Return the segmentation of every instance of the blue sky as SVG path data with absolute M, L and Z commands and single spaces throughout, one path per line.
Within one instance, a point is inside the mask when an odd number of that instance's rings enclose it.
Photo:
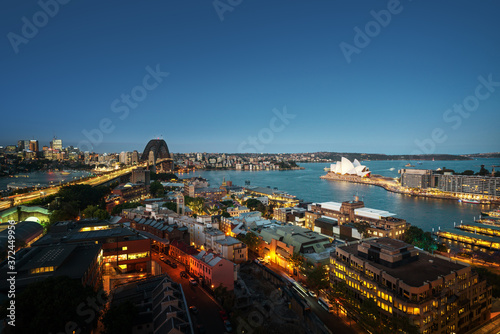
M 54 135 L 63 139 L 64 146 L 72 145 L 104 152 L 143 149 L 150 138 L 163 137 L 173 152 L 312 152 L 316 151 L 375 152 L 392 154 L 427 153 L 467 153 L 500 151 L 500 21 L 498 17 L 500 5 L 497 1 L 355 1 L 217 1 L 61 1 L 56 9 L 54 0 L 40 1 L 53 16 L 45 14 L 39 2 L 6 0 L 0 4 L 0 61 L 1 116 L 0 145 L 14 144 L 20 139 L 37 139 L 46 146 Z M 467 103 L 470 111 L 454 112 L 453 105 Z M 351 52 L 347 57 L 340 45 Z M 149 73 L 157 71 L 157 80 Z

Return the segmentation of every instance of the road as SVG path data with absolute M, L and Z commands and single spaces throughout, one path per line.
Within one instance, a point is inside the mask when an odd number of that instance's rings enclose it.
M 193 286 L 189 283 L 188 278 L 183 278 L 179 275 L 181 271 L 185 271 L 184 265 L 175 261 L 172 257 L 166 256 L 171 262 L 175 262 L 178 266 L 177 268 L 173 268 L 159 259 L 159 253 L 153 252 L 153 258 L 161 267 L 163 272 L 167 274 L 175 281 L 181 284 L 189 307 L 193 305 L 198 308 L 199 312 L 196 316 L 191 312 L 191 317 L 193 320 L 193 326 L 195 329 L 195 333 L 197 333 L 196 329 L 198 325 L 203 325 L 206 329 L 206 333 L 225 333 L 223 322 L 219 315 L 219 311 L 222 310 L 216 302 L 199 286 Z
M 346 317 L 339 317 L 334 314 L 330 313 L 318 304 L 317 299 L 308 295 L 302 295 L 302 298 L 310 305 L 311 309 L 328 328 L 332 333 L 340 334 L 344 334 L 364 333 L 353 321 Z M 289 275 L 285 272 L 277 265 L 273 263 L 265 264 L 266 267 L 281 275 Z
M 43 197 L 47 196 L 52 195 L 58 192 L 61 186 L 53 186 L 45 188 L 36 190 L 28 193 L 16 195 L 4 198 L 0 202 L 0 211 L 5 210 L 10 208 L 12 204 L 15 206 Z M 133 166 L 121 169 L 99 176 L 81 181 L 72 181 L 64 185 L 73 184 L 85 184 L 93 186 L 96 186 L 129 173 L 134 169 L 145 165 L 144 163 L 142 164 Z

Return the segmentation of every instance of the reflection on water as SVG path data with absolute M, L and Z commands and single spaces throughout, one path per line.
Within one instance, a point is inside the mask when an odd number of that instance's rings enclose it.
M 25 174 L 21 174 L 16 177 L 6 177 L 0 178 L 0 190 L 6 189 L 8 184 L 14 183 L 20 185 L 24 184 L 31 185 L 36 185 L 45 186 L 54 184 L 55 185 L 71 181 L 78 179 L 82 177 L 87 177 L 91 173 L 84 171 L 71 171 L 69 174 L 65 175 L 60 172 L 36 172 Z
M 453 222 L 470 221 L 479 216 L 481 210 L 488 210 L 489 206 L 463 203 L 453 200 L 444 200 L 413 197 L 389 192 L 382 188 L 374 186 L 326 180 L 318 178 L 325 173 L 323 169 L 327 164 L 323 163 L 311 163 L 309 164 L 300 164 L 306 169 L 290 171 L 237 171 L 233 170 L 219 171 L 198 171 L 193 174 L 185 174 L 181 177 L 201 176 L 208 179 L 213 187 L 218 186 L 222 183 L 223 177 L 234 184 L 244 186 L 245 180 L 249 180 L 252 185 L 275 188 L 285 191 L 305 201 L 315 202 L 334 201 L 339 202 L 353 199 L 353 196 L 358 195 L 360 199 L 364 200 L 366 206 L 395 213 L 397 217 L 405 219 L 410 223 L 420 227 L 428 232 L 439 227 L 453 227 Z M 468 169 L 479 170 L 481 163 L 487 166 L 500 165 L 500 159 L 483 159 L 471 161 L 449 161 L 423 162 L 418 168 L 436 168 L 445 166 L 460 171 Z M 364 163 L 372 169 L 385 176 L 398 177 L 397 169 L 405 167 L 406 161 L 372 161 Z M 396 171 L 390 171 L 394 167 Z

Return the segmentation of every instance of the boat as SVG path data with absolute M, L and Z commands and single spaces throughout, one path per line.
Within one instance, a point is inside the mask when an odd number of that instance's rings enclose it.
M 500 218 L 500 209 L 496 209 L 498 210 L 494 210 L 486 212 L 481 212 L 482 217 L 483 216 L 495 218 Z
M 324 171 L 329 172 L 330 170 L 330 168 L 328 167 L 324 167 Z
M 62 171 L 61 174 L 63 175 L 67 175 L 72 174 L 70 172 L 66 171 Z
M 410 163 L 409 163 L 404 166 L 406 167 L 416 167 Z
M 473 204 L 480 204 L 481 202 L 477 200 L 461 199 L 459 199 L 459 202 Z

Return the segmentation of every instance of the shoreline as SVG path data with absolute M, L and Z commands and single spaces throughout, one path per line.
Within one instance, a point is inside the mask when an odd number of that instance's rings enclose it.
M 392 178 L 386 177 L 379 175 L 374 175 L 370 178 L 362 178 L 358 176 L 350 175 L 340 175 L 329 172 L 325 175 L 320 176 L 321 179 L 336 181 L 340 181 L 376 186 L 383 188 L 388 191 L 395 193 L 417 197 L 457 201 L 461 198 L 450 194 L 439 194 L 441 195 L 407 191 L 397 183 Z M 488 202 L 482 202 L 478 205 L 500 204 L 500 200 L 489 199 Z

